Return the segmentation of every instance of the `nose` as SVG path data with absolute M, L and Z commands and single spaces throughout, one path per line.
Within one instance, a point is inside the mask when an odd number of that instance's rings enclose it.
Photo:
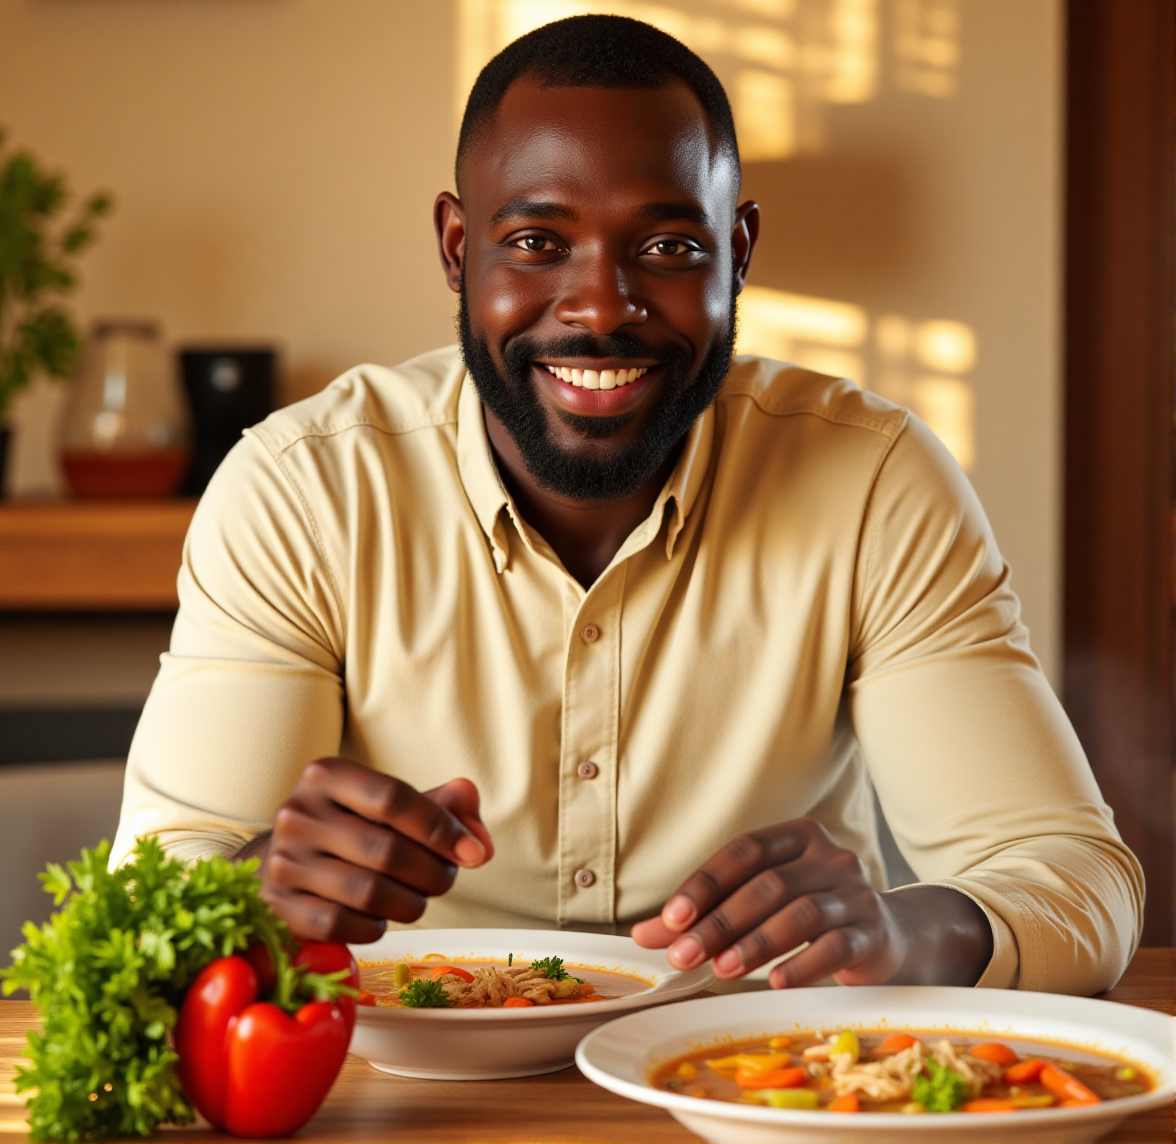
M 649 318 L 645 302 L 633 296 L 624 268 L 613 258 L 604 253 L 589 255 L 585 253 L 574 261 L 563 281 L 563 289 L 555 311 L 557 319 L 566 325 L 580 327 L 598 335 L 610 334 L 628 324 L 642 324 Z

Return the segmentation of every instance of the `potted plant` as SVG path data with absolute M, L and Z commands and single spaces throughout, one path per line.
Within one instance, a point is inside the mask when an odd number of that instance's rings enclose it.
M 94 193 L 71 210 L 64 176 L 46 171 L 29 152 L 5 152 L 6 135 L 0 130 L 0 492 L 2 496 L 10 430 L 7 419 L 12 397 L 41 373 L 61 380 L 70 376 L 82 341 L 73 320 L 59 302 L 76 286 L 74 259 L 96 238 L 96 221 L 111 210 L 112 198 L 104 192 Z

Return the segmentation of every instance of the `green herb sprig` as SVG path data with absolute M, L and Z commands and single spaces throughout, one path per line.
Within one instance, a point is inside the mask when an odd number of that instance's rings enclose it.
M 445 1008 L 450 1006 L 450 1001 L 442 983 L 438 981 L 426 979 L 415 979 L 401 989 L 398 996 L 402 1006 L 417 1008 Z
M 546 958 L 532 961 L 531 968 L 551 980 L 559 981 L 566 979 L 570 976 L 564 967 L 562 958 L 551 956 Z
M 60 908 L 44 926 L 24 925 L 25 943 L 12 952 L 13 965 L 0 971 L 5 995 L 25 988 L 41 1012 L 42 1031 L 29 1033 L 25 1065 L 18 1066 L 17 1092 L 36 1091 L 29 1100 L 31 1139 L 69 1142 L 151 1134 L 161 1123 L 189 1124 L 195 1118 L 175 1075 L 176 1055 L 168 1042 L 184 992 L 206 964 L 260 943 L 270 951 L 286 1008 L 296 1008 L 305 993 L 338 992 L 338 983 L 309 978 L 289 963 L 294 944 L 288 930 L 261 898 L 256 860 L 238 864 L 218 856 L 189 864 L 166 856 L 157 839 L 139 840 L 130 863 L 112 872 L 107 869 L 110 847 L 105 841 L 64 868 L 53 864 L 39 878 Z

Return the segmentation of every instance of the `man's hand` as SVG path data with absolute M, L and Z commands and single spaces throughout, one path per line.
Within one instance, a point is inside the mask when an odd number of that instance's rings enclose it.
M 448 892 L 460 867 L 478 867 L 493 857 L 493 842 L 479 816 L 479 794 L 473 783 L 459 778 L 423 794 L 405 783 L 341 758 L 326 758 L 308 764 L 291 796 L 277 810 L 262 870 L 263 896 L 298 937 L 356 943 L 375 941 L 384 933 L 386 920 L 413 922 L 423 914 L 428 898 Z
M 690 969 L 712 958 L 716 977 L 735 979 L 808 942 L 808 947 L 772 970 L 768 981 L 775 988 L 807 986 L 831 975 L 843 984 L 929 983 L 974 985 L 992 955 L 991 931 L 983 912 L 967 896 L 945 887 L 925 886 L 885 897 L 870 886 L 858 856 L 834 843 L 820 823 L 802 818 L 743 835 L 717 853 L 676 891 L 658 917 L 633 926 L 632 936 L 642 947 L 668 948 L 668 960 L 679 969 Z

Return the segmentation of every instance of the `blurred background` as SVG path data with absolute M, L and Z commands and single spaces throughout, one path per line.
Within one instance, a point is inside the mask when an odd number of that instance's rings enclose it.
M 841 375 L 910 407 L 942 438 L 975 483 L 1012 570 L 1036 654 L 1070 708 L 1121 824 L 1150 869 L 1149 941 L 1171 944 L 1172 844 L 1170 491 L 1172 418 L 1171 63 L 1160 0 L 697 0 L 601 3 L 533 0 L 0 0 L 0 128 L 82 196 L 99 187 L 114 195 L 68 305 L 86 333 L 96 320 L 151 323 L 153 350 L 179 388 L 177 350 L 204 350 L 213 372 L 248 348 L 269 353 L 270 403 L 294 402 L 360 361 L 391 364 L 454 339 L 452 299 L 438 267 L 429 215 L 436 192 L 452 188 L 452 157 L 464 97 L 483 62 L 518 34 L 565 15 L 604 10 L 646 19 L 679 37 L 711 63 L 731 94 L 744 158 L 744 192 L 763 206 L 763 233 L 741 308 L 741 348 Z M 32 873 L 114 832 L 126 746 L 168 638 L 179 547 L 192 499 L 76 499 L 61 472 L 62 426 L 79 392 L 85 357 L 73 383 L 39 377 L 13 399 L 0 546 L 0 952 L 17 943 L 19 920 L 46 914 Z

